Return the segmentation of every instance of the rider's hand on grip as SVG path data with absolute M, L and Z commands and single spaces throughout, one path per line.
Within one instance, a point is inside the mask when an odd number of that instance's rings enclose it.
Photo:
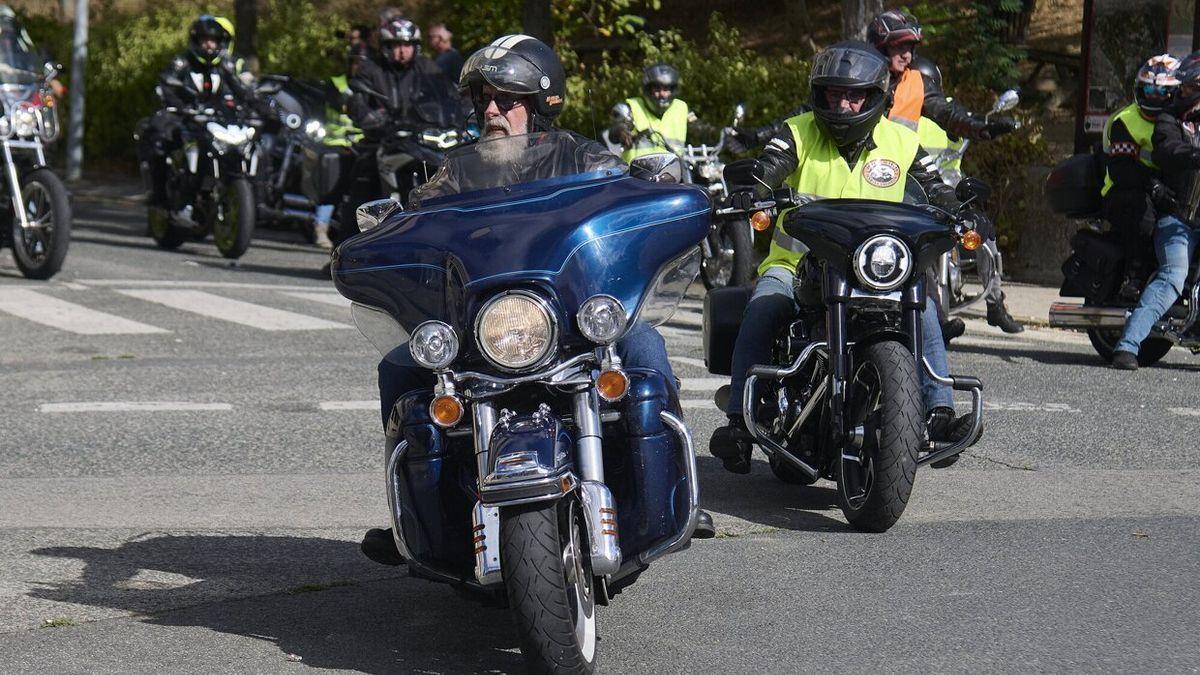
M 1148 194 L 1152 203 L 1158 211 L 1173 211 L 1176 207 L 1175 196 L 1173 191 L 1169 188 L 1160 180 L 1156 178 L 1152 178 L 1149 183 Z
M 1014 131 L 1019 127 L 1016 120 L 1007 116 L 995 116 L 989 118 L 986 124 L 985 129 L 986 135 L 988 139 L 994 139 Z
M 969 208 L 962 211 L 959 215 L 960 221 L 968 225 L 977 232 L 978 232 L 984 241 L 992 240 L 996 238 L 996 233 L 994 225 L 986 214 L 979 210 Z
M 730 205 L 734 208 L 741 211 L 749 211 L 754 210 L 755 204 L 759 199 L 757 192 L 751 188 L 734 190 L 730 195 Z

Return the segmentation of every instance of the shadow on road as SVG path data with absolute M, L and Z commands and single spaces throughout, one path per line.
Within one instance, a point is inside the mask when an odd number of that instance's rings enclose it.
M 774 477 L 766 461 L 754 460 L 751 474 L 743 476 L 727 472 L 717 458 L 701 454 L 697 458 L 701 487 L 701 505 L 705 509 L 766 526 L 797 531 L 824 532 L 855 532 L 841 517 L 835 489 L 826 485 L 804 486 L 786 484 Z
M 488 608 L 460 598 L 447 586 L 407 578 L 399 568 L 385 568 L 366 561 L 353 543 L 329 539 L 290 536 L 152 535 L 128 542 L 115 549 L 88 547 L 52 547 L 33 550 L 34 555 L 80 560 L 85 566 L 80 581 L 45 586 L 30 593 L 34 597 L 67 603 L 113 608 L 144 615 L 146 625 L 198 627 L 272 643 L 285 655 L 295 654 L 307 666 L 367 672 L 427 671 L 452 672 L 487 669 L 519 670 L 522 666 L 508 611 Z

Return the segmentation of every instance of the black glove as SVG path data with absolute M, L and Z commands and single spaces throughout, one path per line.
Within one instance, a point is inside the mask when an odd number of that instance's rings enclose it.
M 985 124 L 985 129 L 986 138 L 990 139 L 994 139 L 1014 131 L 1019 127 L 1015 119 L 1005 116 L 995 116 L 989 118 Z
M 994 225 L 985 213 L 976 209 L 966 209 L 959 214 L 960 221 L 970 225 L 981 236 L 984 241 L 992 240 L 996 238 L 996 231 Z
M 927 194 L 927 198 L 930 204 L 949 211 L 957 209 L 961 203 L 956 196 L 955 189 L 941 182 L 937 182 L 928 188 Z
M 1147 192 L 1151 202 L 1157 211 L 1165 212 L 1173 211 L 1176 207 L 1175 196 L 1173 191 L 1169 188 L 1160 180 L 1156 178 L 1151 178 L 1149 184 Z
M 724 130 L 726 135 L 725 140 L 725 148 L 734 154 L 743 154 L 749 149 L 736 128 L 728 128 Z
M 630 130 L 626 127 L 620 127 L 614 130 L 616 131 L 615 136 L 618 143 L 623 147 L 627 149 L 631 148 L 634 144 L 634 137 Z
M 736 189 L 730 194 L 729 201 L 731 206 L 737 210 L 746 211 L 753 210 L 755 202 L 759 201 L 757 192 L 752 188 L 744 188 L 740 189 Z
M 358 127 L 365 131 L 372 131 L 380 129 L 385 126 L 388 120 L 388 116 L 384 111 L 378 110 L 372 110 L 358 123 Z

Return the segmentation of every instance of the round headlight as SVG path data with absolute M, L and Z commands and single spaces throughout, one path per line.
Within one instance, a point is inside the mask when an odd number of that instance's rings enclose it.
M 12 111 L 12 127 L 16 136 L 21 137 L 33 136 L 37 132 L 36 123 L 36 115 L 30 107 L 24 106 L 19 106 Z
M 890 291 L 898 287 L 908 279 L 912 266 L 912 256 L 907 246 L 898 238 L 888 235 L 878 235 L 866 241 L 855 252 L 854 267 L 857 278 L 867 287 L 876 291 Z
M 453 329 L 448 325 L 439 321 L 427 321 L 416 328 L 410 341 L 410 352 L 415 362 L 423 367 L 436 370 L 447 367 L 457 357 L 459 346 L 458 339 Z
M 584 302 L 577 314 L 577 321 L 581 332 L 588 339 L 599 344 L 606 345 L 616 341 L 624 332 L 627 322 L 627 314 L 622 304 L 615 298 L 605 295 L 598 295 L 590 298 Z
M 312 119 L 307 122 L 304 130 L 307 135 L 314 140 L 320 141 L 326 136 L 326 129 L 319 120 Z
M 549 308 L 540 298 L 523 292 L 513 292 L 493 298 L 482 309 L 477 320 L 476 329 L 477 341 L 484 355 L 495 364 L 505 369 L 517 370 L 536 365 L 549 355 L 555 344 L 555 328 Z

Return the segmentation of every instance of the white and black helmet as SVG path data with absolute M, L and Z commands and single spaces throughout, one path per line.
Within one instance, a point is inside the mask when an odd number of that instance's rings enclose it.
M 489 85 L 501 92 L 528 97 L 531 110 L 535 118 L 540 118 L 543 126 L 560 113 L 565 102 L 566 78 L 564 69 L 558 56 L 548 45 L 528 35 L 515 34 L 501 37 L 471 55 L 464 64 L 460 78 L 459 87 L 461 91 L 470 93 L 472 100 L 476 99 L 483 85 Z
M 814 57 L 810 78 L 811 104 L 817 120 L 839 147 L 850 145 L 868 136 L 886 109 L 890 75 L 887 61 L 869 44 L 859 41 L 845 41 L 834 44 Z M 826 89 L 830 87 L 865 91 L 866 97 L 858 113 L 831 109 L 827 102 Z
M 414 45 L 419 53 L 422 36 L 420 29 L 415 23 L 408 19 L 400 16 L 394 16 L 382 22 L 379 29 L 378 36 L 380 47 L 386 49 L 389 45 L 397 43 Z
M 661 114 L 673 103 L 680 83 L 680 78 L 678 70 L 669 64 L 660 63 L 647 66 L 643 71 L 642 84 L 642 92 L 644 100 L 652 109 Z M 653 95 L 653 89 L 659 87 L 664 87 L 669 91 L 666 97 L 660 98 Z

